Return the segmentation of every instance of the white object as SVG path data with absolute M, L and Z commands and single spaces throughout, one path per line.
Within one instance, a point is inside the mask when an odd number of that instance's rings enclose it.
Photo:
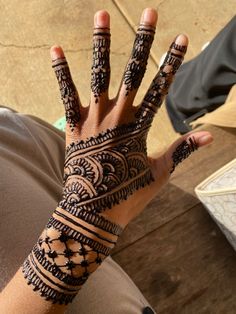
M 198 185 L 195 189 L 195 193 L 204 205 L 210 214 L 219 226 L 235 250 L 236 250 L 236 158 L 229 163 L 224 166 L 214 173 L 209 177 Z

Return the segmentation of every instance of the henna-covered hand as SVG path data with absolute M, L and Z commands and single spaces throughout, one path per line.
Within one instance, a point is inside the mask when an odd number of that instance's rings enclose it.
M 24 265 L 23 272 L 29 283 L 45 297 L 53 302 L 66 303 L 71 301 L 88 277 L 109 254 L 126 224 L 143 209 L 168 179 L 171 173 L 178 164 L 197 148 L 210 142 L 212 137 L 205 131 L 186 135 L 173 144 L 167 152 L 158 158 L 147 156 L 146 139 L 154 117 L 160 106 L 177 71 L 183 60 L 188 41 L 185 35 L 178 35 L 170 46 L 165 59 L 140 105 L 133 106 L 134 99 L 145 72 L 151 46 L 154 38 L 157 15 L 154 9 L 146 9 L 143 13 L 136 35 L 131 55 L 126 67 L 118 95 L 112 101 L 108 97 L 110 74 L 109 52 L 110 46 L 109 14 L 105 11 L 101 11 L 96 14 L 93 38 L 93 61 L 91 71 L 91 98 L 89 107 L 82 106 L 76 89 L 71 77 L 68 64 L 61 47 L 53 47 L 51 51 L 55 73 L 59 83 L 62 100 L 64 104 L 67 123 L 66 130 L 66 151 L 64 173 L 64 183 L 62 199 Z

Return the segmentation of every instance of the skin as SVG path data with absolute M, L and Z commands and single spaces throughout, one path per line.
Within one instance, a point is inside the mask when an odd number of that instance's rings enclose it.
M 66 145 L 79 139 L 85 139 L 120 124 L 127 123 L 134 120 L 135 108 L 133 104 L 137 89 L 133 90 L 125 97 L 126 87 L 122 81 L 117 96 L 113 99 L 109 99 L 108 94 L 108 90 L 103 93 L 99 99 L 99 104 L 95 103 L 95 98 L 93 93 L 91 93 L 89 106 L 84 107 L 79 103 L 81 118 L 77 127 L 72 132 L 69 125 L 67 125 L 66 132 Z M 148 156 L 148 162 L 154 177 L 154 182 L 131 195 L 127 200 L 118 205 L 113 206 L 112 209 L 103 213 L 106 218 L 124 227 L 145 208 L 146 205 L 157 195 L 160 190 L 168 181 L 170 177 L 170 171 L 173 165 L 172 156 L 177 147 L 184 141 L 194 136 L 196 142 L 199 148 L 211 143 L 213 139 L 209 132 L 202 131 L 188 133 L 177 140 L 162 154 Z M 51 313 L 64 313 L 66 305 L 55 305 L 50 302 L 46 301 L 36 293 L 27 285 L 20 268 L 16 274 L 4 290 L 0 296 L 1 311 L 6 314 L 11 313 L 25 314 L 32 313 L 38 314 Z M 109 28 L 110 24 L 110 19 L 109 14 L 103 10 L 95 13 L 94 24 L 95 27 Z M 155 28 L 157 21 L 157 12 L 153 9 L 148 8 L 143 13 L 141 19 L 141 23 Z M 54 60 L 65 57 L 61 47 L 55 46 L 51 48 L 51 58 Z M 187 45 L 188 41 L 186 35 L 179 35 L 175 41 L 181 45 Z

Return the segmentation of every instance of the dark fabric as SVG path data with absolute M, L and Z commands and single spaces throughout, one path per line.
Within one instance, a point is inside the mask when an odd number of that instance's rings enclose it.
M 153 310 L 149 307 L 145 307 L 143 310 L 143 314 L 154 314 Z
M 183 122 L 187 118 L 200 111 L 205 107 L 209 113 L 224 103 L 231 88 L 236 82 L 236 15 L 219 33 L 201 53 L 195 58 L 181 66 L 171 87 L 168 95 L 166 101 L 167 110 L 173 126 L 177 132 L 184 133 L 188 132 L 189 130 Z

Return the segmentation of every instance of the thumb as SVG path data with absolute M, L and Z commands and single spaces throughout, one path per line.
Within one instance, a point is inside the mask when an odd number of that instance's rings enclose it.
M 175 169 L 177 165 L 187 158 L 196 150 L 211 143 L 213 140 L 213 138 L 210 132 L 205 131 L 202 131 L 198 132 L 191 132 L 184 135 L 174 142 L 165 153 L 165 160 L 167 169 L 169 173 L 172 173 Z
M 178 139 L 172 144 L 170 146 L 165 153 L 150 156 L 149 158 L 153 175 L 155 179 L 158 179 L 158 181 L 163 180 L 163 183 L 168 181 L 170 174 L 175 170 L 176 166 L 192 154 L 196 150 L 211 143 L 214 140 L 210 132 L 204 131 L 197 132 L 191 132 L 186 134 L 182 136 Z

